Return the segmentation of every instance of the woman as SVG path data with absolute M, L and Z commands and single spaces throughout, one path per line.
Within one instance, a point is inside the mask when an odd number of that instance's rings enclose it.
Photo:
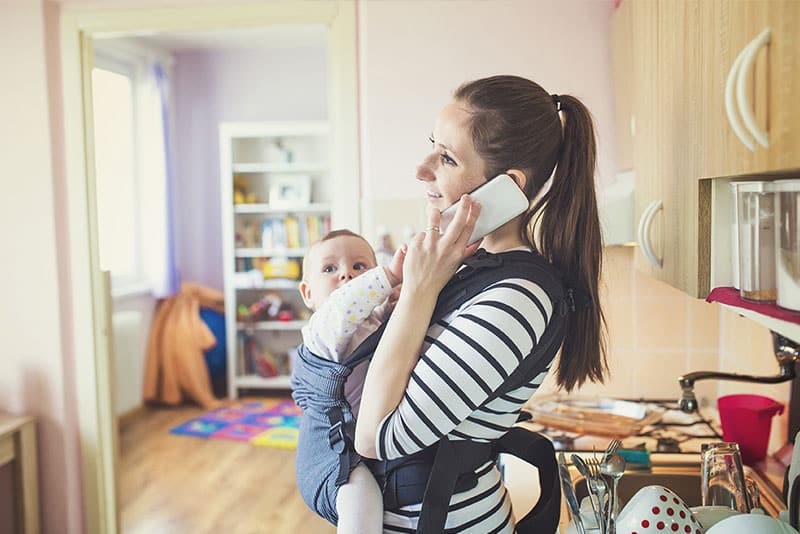
M 484 238 L 479 246 L 491 253 L 525 250 L 541 254 L 559 272 L 569 287 L 586 297 L 569 317 L 556 371 L 557 384 L 568 391 L 588 380 L 601 382 L 607 370 L 598 288 L 601 260 L 601 240 L 594 187 L 595 143 L 590 113 L 577 98 L 565 95 L 551 95 L 532 81 L 512 76 L 495 76 L 463 84 L 437 118 L 431 141 L 432 151 L 417 169 L 417 179 L 424 183 L 429 206 L 429 228 L 409 243 L 400 298 L 373 357 L 365 382 L 355 438 L 355 449 L 364 457 L 383 459 L 404 457 L 436 444 L 443 435 L 453 440 L 495 441 L 516 422 L 519 410 L 541 384 L 546 370 L 512 393 L 494 399 L 491 395 L 518 364 L 517 354 L 530 354 L 556 307 L 533 281 L 514 279 L 492 286 L 434 325 L 428 325 L 439 291 L 476 247 L 466 243 L 480 208 L 465 195 L 499 173 L 509 174 L 532 201 L 530 209 Z M 445 528 L 454 532 L 514 532 L 510 501 L 495 465 L 490 460 L 475 471 L 479 484 L 470 490 L 452 495 Z M 417 527 L 418 505 L 384 512 L 385 532 L 406 532 Z M 455 220 L 443 234 L 438 231 L 439 212 L 460 198 L 464 199 Z M 550 188 L 542 191 L 552 174 Z

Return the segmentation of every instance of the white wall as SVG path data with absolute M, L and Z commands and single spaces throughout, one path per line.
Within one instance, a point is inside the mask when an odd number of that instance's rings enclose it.
M 115 379 L 114 392 L 116 404 L 115 409 L 117 414 L 124 414 L 143 405 L 143 384 L 147 345 L 153 316 L 155 311 L 156 301 L 150 294 L 114 298 L 113 304 L 112 324 L 113 328 Z
M 359 2 L 360 110 L 361 114 L 363 206 L 366 210 L 364 231 L 369 234 L 376 223 L 383 223 L 396 230 L 402 226 L 401 221 L 385 211 L 389 198 L 402 203 L 405 209 L 395 211 L 398 217 L 409 218 L 409 211 L 420 213 L 422 190 L 414 178 L 416 166 L 429 148 L 428 138 L 437 113 L 448 101 L 453 91 L 464 81 L 495 74 L 515 74 L 530 78 L 552 93 L 570 94 L 582 99 L 595 116 L 598 141 L 598 177 L 601 184 L 613 181 L 615 149 L 609 39 L 613 2 L 596 0 L 507 0 L 500 2 L 482 2 L 455 0 L 436 0 L 421 2 L 386 0 L 378 2 Z M 374 222 L 367 220 L 373 212 Z

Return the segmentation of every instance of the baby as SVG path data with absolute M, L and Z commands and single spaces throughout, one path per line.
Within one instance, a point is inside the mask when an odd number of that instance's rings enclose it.
M 334 230 L 312 245 L 303 261 L 303 279 L 300 284 L 300 292 L 306 305 L 314 312 L 302 331 L 303 341 L 307 349 L 318 356 L 340 362 L 346 357 L 387 318 L 396 299 L 396 289 L 402 281 L 402 267 L 407 247 L 401 247 L 394 255 L 388 267 L 378 267 L 373 249 L 364 238 L 348 230 Z M 340 487 L 336 496 L 336 509 L 339 519 L 336 532 L 366 534 L 383 532 L 382 493 L 373 475 L 362 463 L 354 468 L 347 483 Z M 346 383 L 345 394 L 355 417 L 360 401 L 360 388 L 348 390 Z

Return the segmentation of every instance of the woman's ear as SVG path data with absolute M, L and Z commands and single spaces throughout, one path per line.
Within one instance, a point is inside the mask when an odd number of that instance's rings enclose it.
M 524 171 L 517 169 L 510 169 L 505 172 L 517 183 L 517 185 L 522 191 L 526 191 L 527 177 Z

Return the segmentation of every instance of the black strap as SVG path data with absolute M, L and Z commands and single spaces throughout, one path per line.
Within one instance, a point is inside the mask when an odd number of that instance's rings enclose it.
M 450 501 L 459 474 L 478 467 L 493 456 L 492 444 L 466 440 L 453 442 L 445 435 L 438 443 L 438 449 L 423 499 L 417 530 L 417 534 L 437 534 L 443 532 Z M 554 449 L 550 441 L 539 434 L 514 426 L 498 442 L 497 452 L 507 452 L 537 466 L 540 470 L 542 494 L 538 503 L 524 519 L 527 525 L 537 524 L 537 532 L 553 532 L 560 519 L 560 508 L 561 492 Z M 546 370 L 552 359 L 552 355 L 561 345 L 563 329 L 566 318 L 555 313 L 534 350 L 489 398 L 486 403 L 514 390 Z M 543 526 L 553 523 L 553 528 L 547 531 Z M 548 488 L 552 493 L 545 497 L 545 492 Z
M 330 423 L 330 426 L 328 435 L 330 448 L 339 455 L 339 468 L 336 482 L 336 486 L 340 486 L 344 484 L 348 481 L 350 473 L 351 454 L 355 454 L 353 445 L 349 437 L 345 431 L 345 420 L 343 410 L 337 406 L 329 409 L 326 413 Z
M 417 534 L 439 534 L 443 532 L 449 508 L 450 498 L 453 494 L 459 476 L 462 472 L 473 471 L 493 457 L 492 443 L 483 443 L 465 440 L 453 441 L 444 436 L 438 443 L 438 447 L 430 473 L 422 501 L 422 505 L 417 528 Z
M 555 532 L 560 521 L 561 501 L 561 487 L 555 450 L 551 441 L 543 435 L 521 427 L 513 427 L 499 441 L 496 449 L 497 453 L 507 453 L 522 459 L 537 467 L 541 491 L 539 500 L 526 516 L 516 522 L 516 534 L 534 534 L 544 532 Z

